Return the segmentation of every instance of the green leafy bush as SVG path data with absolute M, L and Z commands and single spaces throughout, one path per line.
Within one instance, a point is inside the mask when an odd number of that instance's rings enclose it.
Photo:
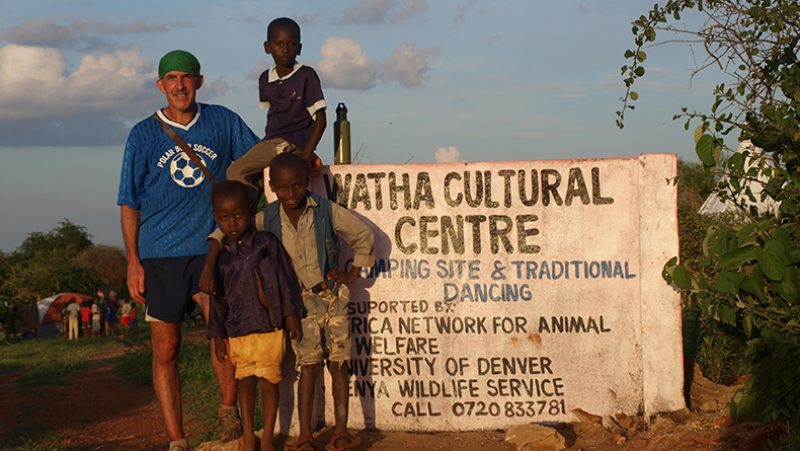
M 663 32 L 680 33 L 702 45 L 707 57 L 697 69 L 717 68 L 726 80 L 714 88 L 715 99 L 708 113 L 683 111 L 674 118 L 685 118 L 687 131 L 692 120 L 700 123 L 695 132 L 696 152 L 705 167 L 719 176 L 719 187 L 728 190 L 729 200 L 747 220 L 742 224 L 711 224 L 703 237 L 699 255 L 678 261 L 677 256 L 665 266 L 663 274 L 666 282 L 675 284 L 704 317 L 742 337 L 747 357 L 752 363 L 752 374 L 743 390 L 735 396 L 731 409 L 734 414 L 784 421 L 794 425 L 800 424 L 800 311 L 798 283 L 800 260 L 800 127 L 797 107 L 800 102 L 800 63 L 797 56 L 800 37 L 799 5 L 795 1 L 749 0 L 670 0 L 663 6 L 655 5 L 653 9 L 633 22 L 635 48 L 624 53 L 630 63 L 621 69 L 627 89 L 617 120 L 621 128 L 625 113 L 640 96 L 631 89 L 638 78 L 644 76 L 645 46 Z M 688 12 L 704 15 L 707 20 L 696 30 L 680 29 L 668 24 Z M 723 139 L 733 132 L 739 141 L 750 140 L 760 151 L 730 152 Z M 776 201 L 780 206 L 777 211 L 767 212 L 754 207 L 763 200 Z

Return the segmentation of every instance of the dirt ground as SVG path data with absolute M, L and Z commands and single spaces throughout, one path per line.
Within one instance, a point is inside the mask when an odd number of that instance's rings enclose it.
M 112 364 L 107 361 L 114 354 L 95 356 L 88 368 L 73 375 L 68 384 L 39 387 L 23 392 L 18 391 L 15 381 L 22 373 L 0 375 L 0 450 L 12 449 L 1 445 L 19 439 L 39 444 L 44 439 L 53 445 L 77 451 L 165 451 L 167 439 L 152 388 L 133 387 L 125 383 L 114 373 Z M 624 444 L 615 443 L 611 434 L 599 425 L 591 423 L 560 424 L 557 429 L 566 439 L 569 451 L 618 451 L 641 450 L 756 451 L 769 450 L 768 440 L 778 444 L 782 429 L 781 425 L 750 422 L 732 424 L 726 412 L 698 413 L 685 410 L 653 419 L 647 428 L 628 438 Z M 504 431 L 492 431 L 461 433 L 405 433 L 374 431 L 363 431 L 356 433 L 362 438 L 361 451 L 390 451 L 413 450 L 503 451 L 511 449 L 504 441 Z M 331 431 L 322 431 L 316 439 L 320 450 L 330 441 Z M 78 388 L 84 380 L 92 380 L 93 391 L 80 396 Z M 280 446 L 293 442 L 294 438 L 278 437 L 276 444 Z

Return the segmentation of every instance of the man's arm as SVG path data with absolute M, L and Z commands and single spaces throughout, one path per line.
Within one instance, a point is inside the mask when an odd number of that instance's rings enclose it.
M 145 274 L 139 258 L 138 249 L 138 239 L 140 216 L 140 212 L 131 208 L 126 205 L 121 205 L 121 224 L 127 259 L 127 283 L 129 292 L 132 298 L 141 303 L 147 302 L 143 295 L 145 288 Z

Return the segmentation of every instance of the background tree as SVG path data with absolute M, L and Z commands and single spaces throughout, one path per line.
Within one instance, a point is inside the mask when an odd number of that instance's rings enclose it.
M 800 423 L 800 309 L 798 283 L 798 265 L 800 261 L 800 230 L 798 226 L 800 199 L 800 125 L 797 108 L 800 97 L 800 69 L 797 56 L 800 27 L 797 1 L 746 0 L 704 1 L 677 0 L 658 6 L 633 22 L 634 48 L 624 53 L 631 62 L 621 69 L 627 89 L 616 124 L 622 128 L 626 111 L 632 108 L 639 95 L 632 88 L 638 78 L 644 76 L 645 46 L 656 42 L 657 34 L 665 31 L 681 34 L 701 44 L 706 56 L 698 71 L 713 67 L 720 70 L 724 81 L 713 88 L 714 100 L 707 113 L 683 111 L 674 118 L 685 118 L 687 131 L 692 121 L 699 123 L 695 131 L 696 153 L 706 168 L 724 176 L 718 185 L 744 195 L 744 201 L 738 204 L 748 222 L 710 227 L 705 234 L 701 254 L 693 261 L 671 261 L 664 269 L 664 278 L 679 287 L 709 319 L 734 329 L 746 338 L 748 355 L 753 363 L 753 376 L 747 382 L 745 390 L 734 398 L 732 413 L 752 412 L 762 418 Z M 754 182 L 764 185 L 763 195 L 781 203 L 777 214 L 761 213 L 747 204 L 757 201 L 750 188 Z M 705 22 L 695 31 L 668 25 L 689 12 L 703 15 Z M 763 151 L 736 153 L 724 146 L 724 136 L 750 141 Z M 720 159 L 727 151 L 729 158 Z
M 127 264 L 123 250 L 120 247 L 107 245 L 95 245 L 85 249 L 77 255 L 74 260 L 77 265 L 88 270 L 94 270 L 99 278 L 100 286 L 116 290 L 118 293 L 123 294 L 127 292 L 126 282 L 127 272 Z
M 18 305 L 28 305 L 56 293 L 73 291 L 92 294 L 101 283 L 101 278 L 94 268 L 81 266 L 76 261 L 78 256 L 85 250 L 91 248 L 93 244 L 86 228 L 72 223 L 66 218 L 59 226 L 46 233 L 33 231 L 18 249 L 6 257 L 8 267 L 0 273 L 4 275 L 1 281 L 0 292 L 8 302 Z

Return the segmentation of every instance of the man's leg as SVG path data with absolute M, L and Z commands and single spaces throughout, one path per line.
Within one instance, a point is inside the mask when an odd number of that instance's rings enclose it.
M 235 407 L 237 404 L 237 397 L 238 385 L 235 376 L 235 367 L 229 358 L 227 362 L 221 362 L 217 360 L 214 345 L 214 341 L 210 339 L 211 345 L 211 358 L 212 366 L 216 376 L 220 390 L 221 397 L 220 422 L 232 420 L 233 425 L 220 424 L 221 434 L 221 440 L 228 441 L 236 439 L 242 436 L 242 428 L 238 413 Z M 193 299 L 201 307 L 206 324 L 208 324 L 209 304 L 209 297 L 205 293 L 199 292 L 193 295 Z M 233 410 L 237 415 L 225 415 L 231 413 L 224 410 Z M 235 430 L 229 431 L 230 427 Z
M 150 322 L 151 329 L 153 356 L 152 368 L 153 374 L 153 384 L 171 442 L 185 438 L 182 421 L 181 398 L 181 386 L 178 365 L 178 360 L 181 344 L 181 332 L 179 323 Z

